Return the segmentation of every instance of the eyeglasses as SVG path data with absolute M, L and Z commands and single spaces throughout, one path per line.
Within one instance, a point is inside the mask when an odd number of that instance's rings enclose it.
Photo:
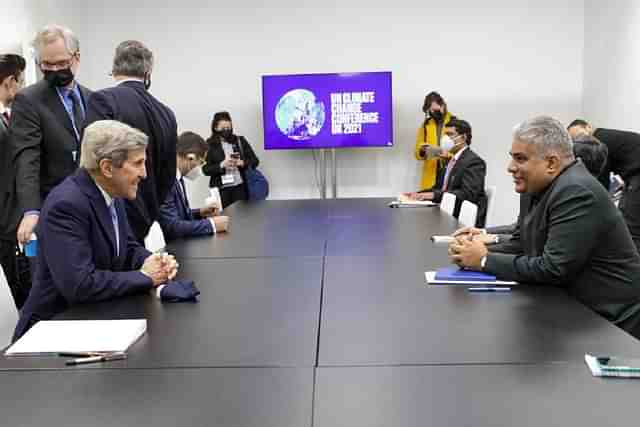
M 74 54 L 68 59 L 56 62 L 42 61 L 39 64 L 42 69 L 49 70 L 57 70 L 69 68 L 76 57 L 76 54 Z

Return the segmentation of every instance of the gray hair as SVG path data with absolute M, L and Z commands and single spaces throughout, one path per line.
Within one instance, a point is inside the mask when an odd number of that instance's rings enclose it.
M 37 33 L 33 43 L 36 54 L 36 58 L 39 63 L 40 60 L 42 47 L 54 42 L 60 38 L 64 40 L 65 46 L 69 54 L 73 55 L 79 52 L 80 47 L 78 38 L 70 29 L 56 24 L 52 24 L 46 26 Z
M 119 44 L 116 49 L 113 62 L 112 73 L 115 76 L 125 76 L 143 78 L 145 74 L 151 72 L 153 65 L 153 53 L 143 43 L 133 40 L 128 40 Z
M 549 116 L 539 116 L 525 121 L 515 127 L 513 133 L 514 139 L 526 144 L 534 144 L 537 155 L 540 159 L 549 154 L 553 153 L 567 160 L 574 160 L 573 143 L 567 131 L 559 121 Z
M 87 127 L 84 131 L 81 150 L 80 167 L 90 171 L 94 171 L 99 170 L 99 164 L 102 159 L 110 159 L 113 163 L 114 167 L 118 168 L 122 166 L 127 159 L 129 152 L 137 149 L 146 148 L 148 141 L 148 137 L 142 132 L 123 123 L 112 120 L 101 120 L 93 123 Z

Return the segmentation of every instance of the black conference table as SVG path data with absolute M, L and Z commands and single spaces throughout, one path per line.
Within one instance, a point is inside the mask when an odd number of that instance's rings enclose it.
M 233 221 L 229 234 L 172 242 L 168 248 L 181 262 L 180 277 L 193 279 L 202 292 L 199 303 L 163 304 L 148 294 L 75 307 L 57 318 L 64 319 L 148 318 L 148 332 L 130 348 L 127 361 L 67 368 L 60 359 L 49 357 L 0 358 L 0 399 L 7 425 L 169 425 L 323 426 L 346 425 L 524 425 L 602 425 L 602 419 L 628 421 L 632 411 L 630 401 L 640 382 L 593 379 L 582 361 L 586 352 L 640 357 L 640 342 L 553 287 L 516 286 L 511 294 L 471 294 L 462 286 L 426 286 L 424 272 L 447 265 L 446 246 L 432 244 L 429 235 L 451 233 L 458 222 L 436 208 L 389 209 L 387 199 L 324 200 L 270 201 L 256 204 L 238 203 L 227 210 Z M 589 418 L 583 408 L 592 408 L 604 402 Z

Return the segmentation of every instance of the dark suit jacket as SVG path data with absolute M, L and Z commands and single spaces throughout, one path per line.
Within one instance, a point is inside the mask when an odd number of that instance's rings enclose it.
M 10 126 L 10 143 L 17 185 L 17 208 L 21 214 L 28 210 L 38 210 L 49 192 L 66 177 L 74 172 L 78 165 L 80 145 L 75 133 L 72 122 L 56 90 L 43 80 L 19 91 L 13 103 Z M 91 91 L 80 85 L 82 101 L 85 105 Z
M 220 163 L 225 160 L 225 154 L 218 136 L 215 135 L 210 137 L 207 141 L 209 145 L 209 149 L 206 163 L 203 168 L 203 174 L 210 176 L 210 188 L 216 187 L 222 188 L 222 176 L 227 173 L 225 169 L 220 167 Z M 245 162 L 245 167 L 239 168 L 245 187 L 246 185 L 246 177 L 245 172 L 247 168 L 256 169 L 259 165 L 259 160 L 255 154 L 247 140 L 242 136 L 236 136 L 237 140 L 242 146 L 237 151 L 242 153 L 241 157 Z
M 19 215 L 17 211 L 16 200 L 16 194 L 14 169 L 9 147 L 9 129 L 0 116 L 0 240 L 14 242 L 16 239 L 16 233 Z
M 179 188 L 180 184 L 177 180 L 174 180 L 174 184 L 165 202 L 161 205 L 159 221 L 165 237 L 168 240 L 184 237 L 207 235 L 211 235 L 214 231 L 210 221 L 200 217 L 199 210 L 193 210 L 186 205 Z
M 104 198 L 94 181 L 84 169 L 80 169 L 52 191 L 43 206 L 38 225 L 38 257 L 35 281 L 23 309 L 13 339 L 18 338 L 37 321 L 51 318 L 74 304 L 100 301 L 139 292 L 151 290 L 153 284 L 151 279 L 138 270 L 150 253 L 135 240 L 131 234 L 122 200 L 115 199 L 119 230 L 119 256 L 116 256 L 116 238 L 110 214 Z
M 640 174 L 640 134 L 632 132 L 610 129 L 599 128 L 594 131 L 594 136 L 607 146 L 608 152 L 608 157 L 606 166 L 599 177 L 605 188 L 609 188 L 609 171 L 618 174 L 627 182 L 631 177 Z
M 607 191 L 587 170 L 581 162 L 576 161 L 559 175 L 545 191 L 531 196 L 529 205 L 520 215 L 517 229 L 511 241 L 512 247 L 509 254 L 489 252 L 484 270 L 503 280 L 513 280 L 525 283 L 561 286 L 580 301 L 608 319 L 620 324 L 640 314 L 640 258 L 621 213 L 612 202 Z
M 176 168 L 177 125 L 175 115 L 170 109 L 155 98 L 144 87 L 144 83 L 137 81 L 126 81 L 115 87 L 95 92 L 89 99 L 87 114 L 87 125 L 95 121 L 107 119 L 118 120 L 142 131 L 149 137 L 149 144 L 146 151 L 147 157 L 146 164 L 147 178 L 139 184 L 137 198 L 133 201 L 126 201 L 127 214 L 134 234 L 140 242 L 144 240 L 153 222 L 159 218 L 160 206 L 167 196 L 175 180 Z
M 485 191 L 486 162 L 468 147 L 467 147 L 453 166 L 448 178 L 448 183 L 447 192 L 454 194 L 456 199 L 453 215 L 456 219 L 459 215 L 462 203 L 465 200 L 472 202 L 478 206 L 478 211 L 476 225 L 478 227 L 484 227 L 487 210 L 487 198 Z M 434 197 L 433 201 L 436 203 L 441 203 L 443 192 L 441 187 L 423 190 L 421 192 L 430 191 L 434 193 Z

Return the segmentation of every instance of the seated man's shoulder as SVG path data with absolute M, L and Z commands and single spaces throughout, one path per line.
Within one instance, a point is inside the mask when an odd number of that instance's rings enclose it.
M 466 156 L 468 160 L 468 163 L 472 164 L 474 163 L 479 164 L 486 165 L 486 163 L 484 159 L 474 151 L 470 148 L 466 148 Z
M 79 213 L 89 208 L 90 205 L 88 196 L 85 193 L 75 181 L 75 176 L 73 175 L 68 177 L 51 191 L 46 200 L 43 207 L 43 211 L 74 211 Z

